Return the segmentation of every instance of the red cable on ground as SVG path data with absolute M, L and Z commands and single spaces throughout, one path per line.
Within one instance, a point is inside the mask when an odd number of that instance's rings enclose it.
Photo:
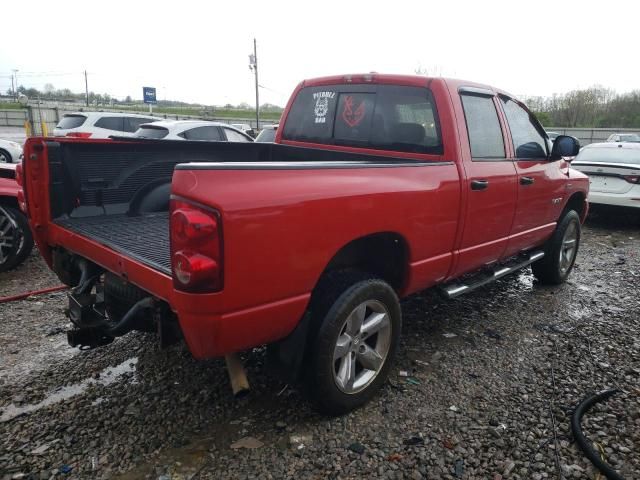
M 59 291 L 69 288 L 65 285 L 58 285 L 60 286 L 53 287 L 32 291 L 27 292 L 15 295 L 3 297 L 0 297 L 0 304 L 20 300 L 32 296 Z

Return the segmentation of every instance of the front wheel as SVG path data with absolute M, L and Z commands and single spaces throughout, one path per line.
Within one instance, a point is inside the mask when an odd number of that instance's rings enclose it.
M 333 415 L 342 414 L 360 406 L 371 398 L 386 380 L 398 347 L 401 328 L 401 313 L 398 298 L 392 288 L 381 279 L 370 278 L 354 282 L 344 290 L 344 282 L 337 281 L 317 302 L 327 306 L 328 310 L 323 317 L 311 346 L 311 353 L 305 374 L 309 393 L 319 411 Z
M 0 272 L 5 272 L 17 266 L 23 262 L 30 253 L 34 244 L 33 238 L 26 217 L 19 211 L 10 207 L 0 206 Z
M 545 256 L 539 261 L 532 264 L 532 269 L 535 276 L 541 283 L 546 284 L 558 285 L 566 281 L 574 265 L 579 247 L 581 235 L 581 227 L 580 218 L 577 212 L 570 210 L 562 217 L 554 233 L 547 243 L 545 250 Z

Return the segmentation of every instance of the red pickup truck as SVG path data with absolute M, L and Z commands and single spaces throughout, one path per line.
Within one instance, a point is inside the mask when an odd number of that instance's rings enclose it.
M 528 108 L 504 91 L 476 83 L 438 78 L 369 74 L 320 78 L 300 83 L 288 103 L 274 143 L 243 144 L 129 139 L 101 140 L 30 138 L 25 147 L 24 187 L 31 225 L 42 255 L 61 279 L 71 287 L 69 316 L 77 328 L 69 333 L 70 344 L 90 349 L 134 329 L 158 330 L 162 344 L 182 335 L 195 358 L 215 357 L 267 344 L 270 359 L 292 378 L 301 378 L 313 401 L 325 412 L 342 413 L 365 403 L 385 381 L 398 346 L 401 327 L 400 297 L 437 285 L 445 296 L 453 298 L 530 264 L 538 281 L 558 285 L 568 277 L 578 252 L 581 224 L 587 213 L 588 177 L 570 168 L 568 159 L 578 154 L 579 144 L 575 138 L 561 135 L 552 143 Z
M 21 167 L 13 163 L 0 163 L 0 273 L 10 270 L 20 265 L 31 253 L 33 246 L 33 240 L 26 216 L 21 212 L 19 204 L 22 194 L 20 187 L 16 179 L 17 172 Z

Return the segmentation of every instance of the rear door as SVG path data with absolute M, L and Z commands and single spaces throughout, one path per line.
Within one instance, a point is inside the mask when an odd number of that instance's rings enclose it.
M 505 136 L 497 108 L 495 93 L 489 90 L 474 88 L 460 88 L 459 96 L 466 126 L 461 132 L 463 163 L 466 176 L 462 186 L 466 191 L 467 204 L 462 239 L 458 253 L 458 261 L 453 276 L 457 276 L 495 262 L 502 257 L 506 248 L 516 207 L 516 173 L 514 164 L 507 156 Z
M 543 129 L 533 115 L 520 104 L 507 96 L 500 95 L 500 104 L 505 115 L 512 143 L 512 155 L 517 174 L 517 206 L 513 225 L 505 256 L 510 256 L 540 245 L 552 233 L 563 206 L 563 199 L 566 194 L 566 188 L 568 168 L 563 161 L 549 161 L 548 143 Z

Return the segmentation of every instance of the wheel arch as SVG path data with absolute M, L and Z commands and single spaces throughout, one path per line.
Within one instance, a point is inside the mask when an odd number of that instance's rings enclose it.
M 585 220 L 588 212 L 588 204 L 586 200 L 586 194 L 583 192 L 574 192 L 568 200 L 560 216 L 559 220 L 563 217 L 566 212 L 570 210 L 575 210 L 578 214 L 582 224 Z
M 408 243 L 402 235 L 391 231 L 384 231 L 368 234 L 350 241 L 341 247 L 334 255 L 325 267 L 316 284 L 328 273 L 337 270 L 354 269 L 377 276 L 388 283 L 398 292 L 405 286 L 408 275 L 408 266 L 409 250 Z

